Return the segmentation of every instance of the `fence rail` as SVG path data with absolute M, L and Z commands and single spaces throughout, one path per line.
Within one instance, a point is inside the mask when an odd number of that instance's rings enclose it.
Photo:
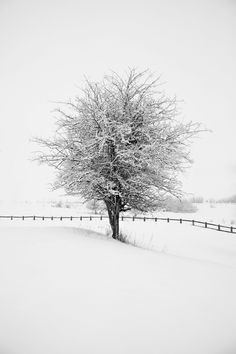
M 143 220 L 144 222 L 147 220 L 153 220 L 156 222 L 159 220 L 163 221 L 167 221 L 168 223 L 172 221 L 178 222 L 181 224 L 184 222 L 190 223 L 194 226 L 198 226 L 218 231 L 232 233 L 236 234 L 236 227 L 231 226 L 227 226 L 219 224 L 209 223 L 211 222 L 202 221 L 191 219 L 184 219 L 155 217 L 139 216 L 121 216 L 120 219 L 122 221 L 126 219 L 130 219 L 134 221 L 137 220 Z M 0 219 L 8 219 L 12 220 L 17 219 L 26 220 L 24 219 L 41 220 L 58 220 L 63 221 L 65 218 L 72 221 L 78 219 L 82 221 L 84 219 L 88 219 L 92 221 L 94 219 L 98 219 L 102 220 L 104 219 L 108 219 L 108 216 L 104 215 L 81 216 L 48 216 L 28 215 L 24 215 L 20 216 L 14 215 L 0 215 Z

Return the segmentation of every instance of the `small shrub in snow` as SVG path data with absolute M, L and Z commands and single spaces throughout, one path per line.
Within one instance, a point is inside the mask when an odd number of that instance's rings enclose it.
M 52 207 L 61 208 L 63 207 L 62 201 L 56 201 L 58 202 L 54 202 L 52 205 Z
M 143 237 L 138 236 L 137 234 L 135 235 L 128 234 L 123 231 L 120 231 L 119 237 L 118 239 L 119 241 L 135 247 L 138 247 L 146 249 L 152 249 L 153 247 L 153 235 L 150 236 L 152 237 L 145 237 L 148 235 L 143 235 Z
M 126 234 L 122 231 L 120 231 L 118 239 L 120 241 L 127 244 L 130 244 L 130 240 L 127 234 Z

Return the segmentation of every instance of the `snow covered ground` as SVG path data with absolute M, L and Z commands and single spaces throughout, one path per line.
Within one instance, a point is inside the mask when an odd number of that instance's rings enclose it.
M 21 221 L 1 221 L 0 226 L 0 354 L 93 354 L 97 353 L 132 354 L 157 354 L 236 354 L 236 235 L 184 225 L 162 222 L 124 221 L 121 225 L 122 231 L 137 243 L 153 249 L 152 251 L 127 245 L 113 240 L 108 236 L 108 221 Z

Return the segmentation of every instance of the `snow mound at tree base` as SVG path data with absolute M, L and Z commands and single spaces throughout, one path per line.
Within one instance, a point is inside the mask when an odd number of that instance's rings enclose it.
M 7 354 L 96 354 L 131 354 L 157 354 L 231 354 L 236 352 L 235 330 L 236 326 L 236 268 L 208 262 L 178 257 L 158 252 L 152 252 L 120 243 L 98 233 L 73 227 L 39 227 L 1 226 L 0 234 L 0 354 Z

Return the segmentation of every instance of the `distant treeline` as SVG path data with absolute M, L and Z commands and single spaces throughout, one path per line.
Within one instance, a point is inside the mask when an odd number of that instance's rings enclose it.
M 236 194 L 234 195 L 226 198 L 222 198 L 218 199 L 214 198 L 205 199 L 201 196 L 187 198 L 189 199 L 186 199 L 192 203 L 201 203 L 205 202 L 212 203 L 236 203 Z
M 184 198 L 180 200 L 176 198 L 172 197 L 168 197 L 163 203 L 162 208 L 163 211 L 180 213 L 192 213 L 196 212 L 198 208 L 197 208 L 196 204 L 205 203 L 203 202 L 210 203 L 236 203 L 236 195 L 227 198 L 217 199 L 210 198 L 212 199 L 205 199 L 201 196 L 186 198 Z
M 232 196 L 231 197 L 218 199 L 214 200 L 209 200 L 210 202 L 221 203 L 236 203 L 236 194 Z

